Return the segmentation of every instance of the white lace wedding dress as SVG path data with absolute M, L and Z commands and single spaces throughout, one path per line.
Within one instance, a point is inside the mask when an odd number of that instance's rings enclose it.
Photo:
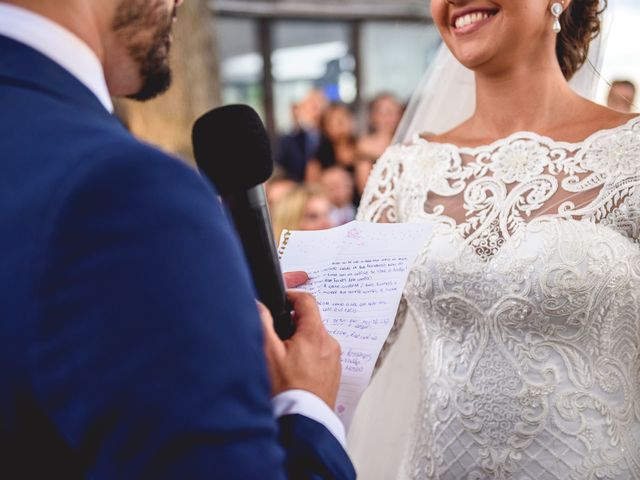
M 640 118 L 619 127 L 595 133 L 581 143 L 566 143 L 523 132 L 484 147 L 467 148 L 431 143 L 417 137 L 410 144 L 391 147 L 376 165 L 362 201 L 360 221 L 436 222 L 436 233 L 424 249 L 409 278 L 394 335 L 389 339 L 381 366 L 356 413 L 349 436 L 349 447 L 362 479 L 640 479 L 640 199 Z

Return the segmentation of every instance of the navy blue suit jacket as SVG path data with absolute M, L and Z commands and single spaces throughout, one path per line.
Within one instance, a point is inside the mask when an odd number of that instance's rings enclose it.
M 242 255 L 211 187 L 186 165 L 134 139 L 108 114 L 91 92 L 64 69 L 29 47 L 0 36 L 0 373 L 0 478 L 157 478 L 202 479 L 352 478 L 356 475 L 343 449 L 323 425 L 301 416 L 288 416 L 277 422 L 272 415 L 267 374 L 262 348 L 262 333 L 253 298 L 251 281 Z

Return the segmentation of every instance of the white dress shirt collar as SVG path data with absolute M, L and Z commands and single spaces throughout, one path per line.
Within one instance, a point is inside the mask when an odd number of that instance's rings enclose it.
M 70 73 L 88 88 L 98 99 L 108 112 L 113 112 L 113 105 L 107 87 L 102 66 L 95 53 L 81 40 L 75 35 L 58 24 L 42 16 L 22 8 L 7 4 L 0 1 L 0 34 L 24 44 L 38 51 L 48 57 Z

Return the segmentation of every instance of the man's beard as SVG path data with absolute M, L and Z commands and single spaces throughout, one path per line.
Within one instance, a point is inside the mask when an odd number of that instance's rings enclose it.
M 127 48 L 127 52 L 138 67 L 142 85 L 138 92 L 131 94 L 128 98 L 141 101 L 149 100 L 166 91 L 171 86 L 172 74 L 168 61 L 169 47 L 169 39 L 176 10 L 168 11 L 164 0 L 122 0 L 118 7 L 112 29 Z

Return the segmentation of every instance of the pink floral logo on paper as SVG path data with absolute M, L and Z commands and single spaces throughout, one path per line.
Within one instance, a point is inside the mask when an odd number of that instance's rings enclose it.
M 516 182 L 523 182 L 542 174 L 549 161 L 549 149 L 534 141 L 528 140 L 519 140 L 503 146 L 492 156 L 492 161 L 489 165 L 489 169 L 493 172 L 493 175 L 496 179 L 508 184 Z
M 350 230 L 349 230 L 347 234 L 347 237 L 350 239 L 355 240 L 359 240 L 361 239 L 361 235 L 358 229 L 354 228 Z
M 640 165 L 640 135 L 635 131 L 622 131 L 616 134 L 603 137 L 593 144 L 585 153 L 582 162 L 582 167 L 593 172 L 606 175 L 613 178 L 620 176 L 632 176 L 636 174 Z

